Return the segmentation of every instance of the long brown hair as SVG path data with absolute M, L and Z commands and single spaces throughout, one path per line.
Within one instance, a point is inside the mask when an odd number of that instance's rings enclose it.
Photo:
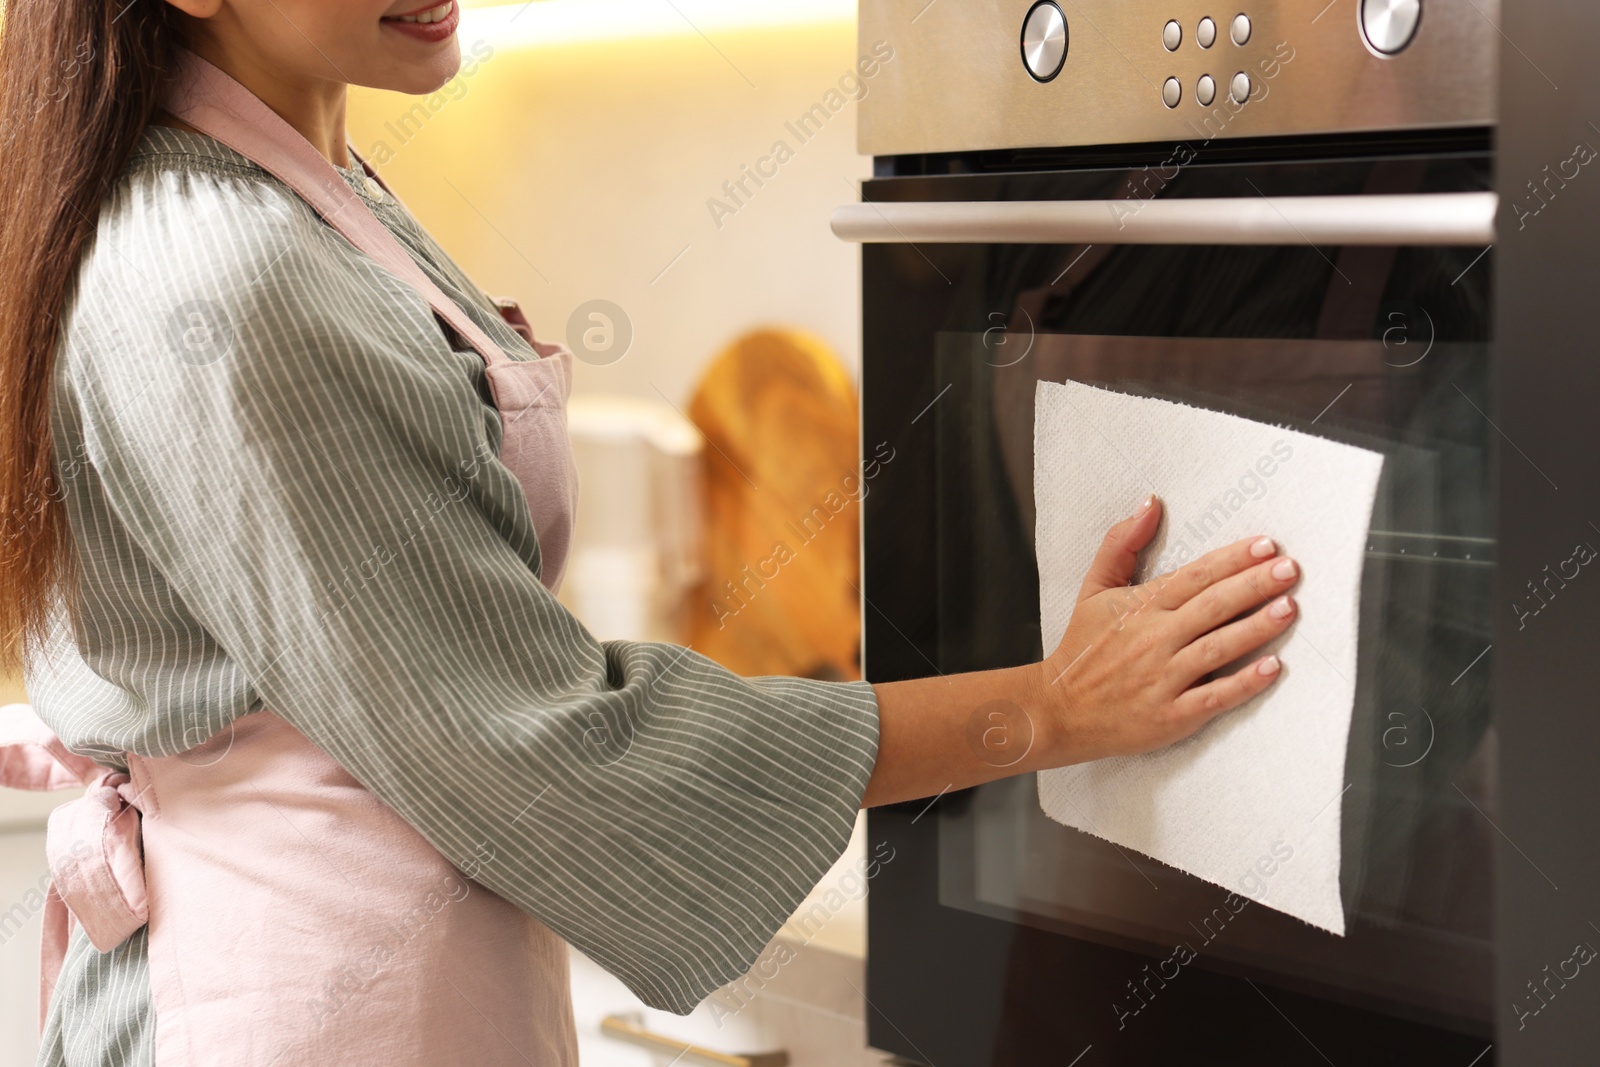
M 43 637 L 53 596 L 72 582 L 74 568 L 50 433 L 50 387 L 64 309 L 76 277 L 80 257 L 94 230 L 100 205 L 156 110 L 179 37 L 178 15 L 165 0 L 0 0 L 0 671 L 13 674 Z

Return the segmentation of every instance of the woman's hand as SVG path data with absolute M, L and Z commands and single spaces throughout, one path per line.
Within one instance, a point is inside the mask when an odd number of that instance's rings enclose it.
M 1081 588 L 1077 605 L 1060 645 L 1043 662 L 1020 667 L 874 684 L 879 710 L 879 755 L 862 803 L 871 806 L 931 796 L 1011 775 L 1155 749 L 1180 739 L 1271 685 L 1280 670 L 1276 657 L 1261 657 L 1228 676 L 1208 681 L 1207 676 L 1281 634 L 1295 619 L 1295 604 L 1284 594 L 1298 580 L 1298 568 L 1266 537 L 1251 538 L 1217 550 L 1171 574 L 1130 587 L 1138 553 L 1148 545 L 1160 522 L 1161 508 L 1153 497 L 1139 513 L 1109 531 Z
M 1160 522 L 1161 505 L 1152 497 L 1137 514 L 1109 530 L 1080 590 L 1077 605 L 1060 645 L 1042 664 L 1042 711 L 1063 735 L 1060 742 L 1079 761 L 1144 752 L 1184 738 L 1221 713 L 1237 706 L 1271 685 L 1281 669 L 1276 656 L 1261 657 L 1226 676 L 1206 681 L 1208 675 L 1277 637 L 1295 620 L 1296 604 L 1285 593 L 1298 581 L 1299 569 L 1268 537 L 1251 538 L 1220 548 L 1173 572 L 1130 587 L 1139 552 L 1149 544 Z

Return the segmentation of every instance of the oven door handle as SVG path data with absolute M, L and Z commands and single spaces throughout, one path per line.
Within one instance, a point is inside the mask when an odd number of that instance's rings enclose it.
M 902 243 L 1248 245 L 1492 246 L 1497 199 L 1493 191 L 1419 194 L 1158 199 L 944 202 L 865 202 L 836 208 L 830 224 L 837 237 L 848 241 Z

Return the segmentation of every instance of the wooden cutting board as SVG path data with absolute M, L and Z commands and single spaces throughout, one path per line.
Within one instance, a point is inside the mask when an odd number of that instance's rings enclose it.
M 835 679 L 860 678 L 859 536 L 861 483 L 858 440 L 858 406 L 854 388 L 836 355 L 817 337 L 797 330 L 765 329 L 741 337 L 716 356 L 692 395 L 688 415 L 705 437 L 705 581 L 689 595 L 688 643 L 740 675 L 776 674 Z

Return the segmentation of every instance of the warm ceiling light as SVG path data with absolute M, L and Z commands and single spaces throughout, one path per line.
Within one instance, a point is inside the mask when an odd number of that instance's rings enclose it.
M 535 47 L 608 39 L 676 36 L 821 23 L 853 22 L 856 18 L 856 0 L 607 0 L 526 0 L 508 3 L 491 0 L 464 0 L 461 31 L 465 40 L 483 37 L 498 46 Z

